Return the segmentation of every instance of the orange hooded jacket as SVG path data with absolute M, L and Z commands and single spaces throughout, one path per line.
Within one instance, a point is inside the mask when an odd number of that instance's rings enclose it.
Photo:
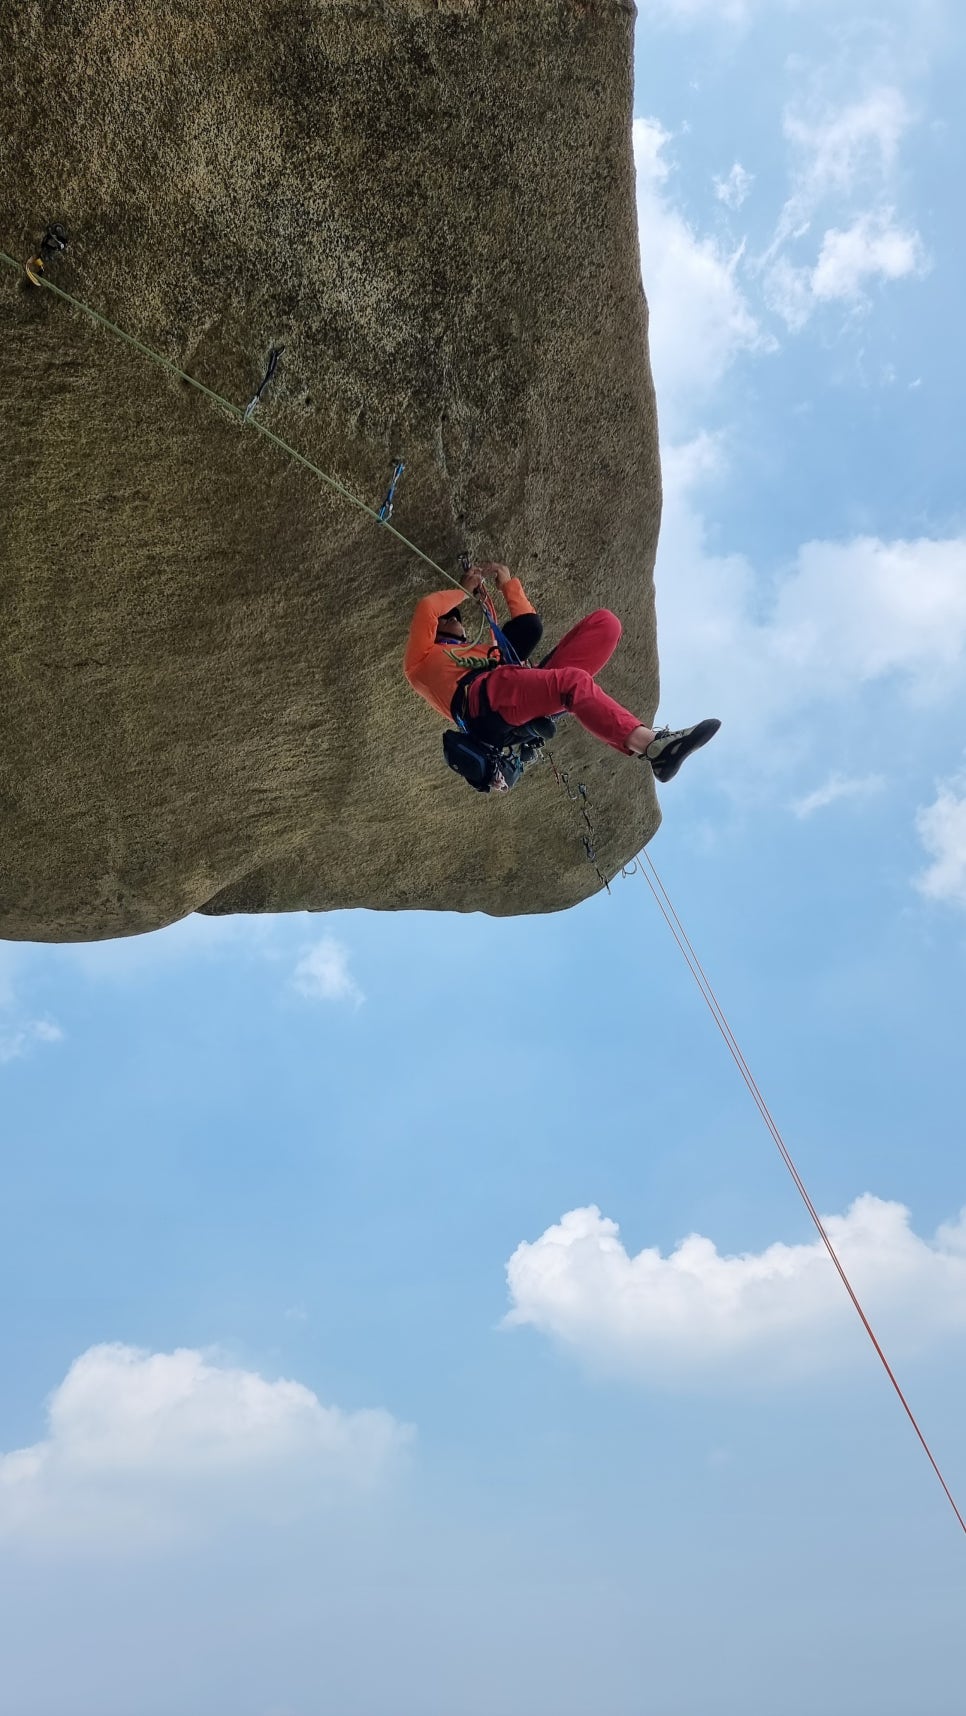
M 451 611 L 466 599 L 467 592 L 452 588 L 428 595 L 416 605 L 403 664 L 405 676 L 416 692 L 432 705 L 446 720 L 451 719 L 452 698 L 460 681 L 467 672 L 490 661 L 499 662 L 499 651 L 493 642 L 436 642 L 436 628 L 441 616 Z M 504 586 L 502 592 L 511 616 L 535 612 L 518 578 L 512 577 Z

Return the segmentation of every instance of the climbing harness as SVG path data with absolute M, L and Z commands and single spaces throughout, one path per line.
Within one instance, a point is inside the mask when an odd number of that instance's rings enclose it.
M 395 463 L 389 486 L 384 500 L 378 512 L 378 522 L 383 525 L 391 519 L 397 485 L 406 468 L 403 460 L 399 459 Z
M 610 895 L 610 885 L 600 868 L 596 847 L 596 835 L 590 812 L 586 785 L 578 780 L 572 787 L 569 772 L 557 770 L 551 751 L 547 750 L 546 755 L 556 782 L 566 793 L 568 798 L 579 806 L 581 820 L 584 825 L 580 835 L 585 854 L 605 892 Z M 511 665 L 525 666 L 496 619 L 495 609 L 484 583 L 481 587 L 480 601 L 502 659 Z M 555 722 L 550 722 L 550 731 L 542 734 L 535 742 L 538 747 L 555 732 Z M 469 567 L 469 556 L 464 553 L 459 560 L 464 573 Z M 526 758 L 527 763 L 535 758 L 532 747 Z M 515 776 L 511 786 L 519 776 Z
M 810 1196 L 781 1133 L 764 1100 L 710 982 L 648 853 L 644 850 L 621 869 L 624 879 L 640 874 L 645 881 L 693 977 L 732 1058 L 772 1138 L 852 1304 L 939 1482 L 962 1530 L 966 1535 L 966 1523 L 847 1274 L 823 1222 Z
M 31 283 L 37 286 L 50 283 L 42 279 L 52 258 L 67 248 L 68 236 L 66 229 L 61 222 L 54 222 L 48 225 L 37 254 L 25 261 L 24 270 Z
M 469 685 L 498 665 L 527 666 L 496 620 L 495 607 L 483 582 L 476 594 L 499 654 L 499 662 L 483 662 L 464 676 L 457 688 L 450 712 L 459 732 L 444 734 L 443 743 L 444 755 L 449 766 L 479 792 L 506 792 L 516 785 L 529 765 L 538 759 L 542 747 L 555 734 L 556 724 L 552 717 L 540 717 L 514 728 L 489 706 L 485 682 L 481 689 L 482 710 L 471 718 L 468 709 Z M 458 558 L 464 574 L 469 568 L 469 556 L 465 553 Z
M 467 673 L 458 686 L 450 711 L 458 732 L 447 731 L 443 737 L 444 756 L 449 766 L 479 792 L 505 792 L 517 784 L 528 766 L 538 759 L 542 747 L 555 733 L 555 723 L 552 718 L 544 717 L 517 727 L 512 726 L 490 707 L 486 695 L 485 677 L 495 664 L 482 664 L 478 668 Z M 480 677 L 484 682 L 481 688 L 481 708 L 474 717 L 469 716 L 468 689 Z
M 284 346 L 274 346 L 270 348 L 267 367 L 262 381 L 243 412 L 243 423 L 248 421 L 274 376 L 280 359 L 285 350 Z
M 546 754 L 555 780 L 571 801 L 578 804 L 584 828 L 581 832 L 581 839 L 587 859 L 593 868 L 601 885 L 609 897 L 611 890 L 607 880 L 600 868 L 596 847 L 596 835 L 590 812 L 586 785 L 578 780 L 572 787 L 569 772 L 557 770 L 552 754 L 548 749 Z M 494 638 L 501 655 L 510 665 L 525 666 L 497 622 L 492 601 L 483 585 L 480 599 Z M 535 742 L 538 747 L 553 735 L 556 723 L 552 723 L 550 732 L 542 734 Z M 460 562 L 465 573 L 469 564 L 468 555 L 464 554 Z M 526 760 L 534 760 L 532 748 Z
M 457 731 L 447 730 L 443 736 L 444 757 L 449 766 L 479 792 L 507 791 L 518 783 L 527 767 L 537 759 L 541 749 L 550 734 L 545 730 L 552 727 L 551 721 L 535 722 L 514 729 L 503 722 L 504 734 L 503 740 L 490 740 L 471 730 L 464 715 L 454 713 Z

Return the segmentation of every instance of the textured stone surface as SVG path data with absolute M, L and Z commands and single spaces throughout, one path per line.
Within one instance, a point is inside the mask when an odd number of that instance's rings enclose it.
M 272 343 L 286 348 L 261 419 L 377 506 L 398 451 L 408 460 L 393 522 L 445 566 L 464 548 L 519 570 L 553 640 L 585 610 L 604 603 L 622 613 L 626 637 L 603 683 L 647 719 L 658 701 L 652 572 L 661 505 L 657 437 L 638 258 L 630 133 L 633 6 L 613 0 L 232 0 L 23 2 L 1 10 L 5 134 L 0 167 L 0 245 L 18 259 L 34 249 L 49 220 L 64 221 L 72 240 L 50 277 L 240 404 L 254 392 Z M 439 580 L 387 535 L 205 399 L 90 324 L 78 311 L 2 269 L 0 273 L 2 536 L 0 543 L 0 935 L 55 940 L 112 936 L 156 927 L 191 911 L 425 907 L 515 913 L 565 908 L 600 885 L 584 858 L 577 811 L 542 768 L 502 802 L 478 798 L 444 768 L 439 720 L 407 687 L 399 668 L 413 601 Z M 567 721 L 555 752 L 587 785 L 608 875 L 654 831 L 659 817 L 648 771 L 597 746 Z

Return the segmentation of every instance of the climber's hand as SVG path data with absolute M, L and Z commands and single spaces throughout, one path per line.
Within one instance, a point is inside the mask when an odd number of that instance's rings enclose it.
M 484 569 L 474 566 L 468 569 L 461 577 L 459 581 L 462 587 L 466 589 L 470 594 L 477 595 L 484 581 Z
M 499 563 L 485 563 L 478 568 L 482 575 L 487 581 L 495 581 L 501 591 L 512 576 L 509 567 Z

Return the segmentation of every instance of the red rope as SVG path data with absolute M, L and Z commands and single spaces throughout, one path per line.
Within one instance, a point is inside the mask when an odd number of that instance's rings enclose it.
M 696 982 L 732 1057 L 773 1139 L 848 1295 L 864 1327 L 962 1530 L 966 1535 L 966 1523 L 852 1285 L 779 1130 L 764 1100 L 708 979 L 649 855 L 643 851 L 639 856 L 640 870 Z

